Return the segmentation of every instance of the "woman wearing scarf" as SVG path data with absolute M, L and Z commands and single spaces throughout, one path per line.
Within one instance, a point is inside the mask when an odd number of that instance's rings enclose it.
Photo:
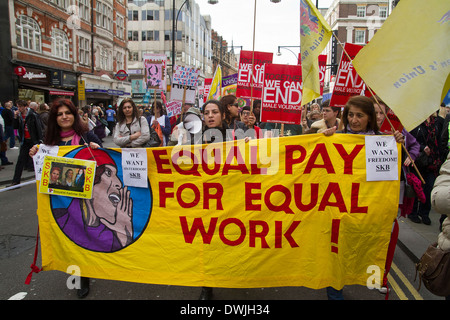
M 377 124 L 377 118 L 373 102 L 370 98 L 363 96 L 353 96 L 348 101 L 344 108 L 343 115 L 341 120 L 343 124 L 343 131 L 338 133 L 373 135 L 382 135 Z M 328 286 L 327 290 L 328 300 L 343 300 L 343 289 L 338 290 Z M 404 137 L 399 131 L 395 131 L 393 134 L 397 142 L 404 143 Z M 327 136 L 330 136 L 336 132 L 337 128 L 333 127 L 322 132 Z
M 54 102 L 49 112 L 48 123 L 44 144 L 52 146 L 81 145 L 87 145 L 93 149 L 97 149 L 102 146 L 100 139 L 95 134 L 89 130 L 88 126 L 84 123 L 78 113 L 77 109 L 71 101 L 66 99 L 62 99 Z M 83 298 L 87 296 L 89 292 L 89 278 L 81 277 L 81 287 L 78 291 L 77 294 L 79 298 Z M 34 145 L 30 150 L 29 154 L 32 158 L 38 151 L 38 146 Z
M 407 217 L 417 224 L 422 222 L 427 225 L 431 224 L 429 217 L 429 213 L 431 209 L 431 192 L 435 181 L 442 163 L 443 151 L 440 146 L 440 139 L 442 132 L 444 119 L 433 114 L 426 119 L 423 123 L 411 131 L 412 134 L 420 145 L 420 154 L 417 160 L 420 158 L 424 157 L 428 160 L 420 163 L 426 163 L 422 168 L 416 160 L 416 164 L 425 182 L 423 189 L 426 199 L 425 203 L 421 203 L 415 200 L 412 213 Z

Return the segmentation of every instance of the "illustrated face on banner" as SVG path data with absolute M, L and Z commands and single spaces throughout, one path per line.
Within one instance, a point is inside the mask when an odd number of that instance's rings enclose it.
M 121 164 L 121 153 L 110 150 L 97 149 L 92 151 L 97 165 L 95 174 L 92 199 L 83 199 L 54 195 L 50 196 L 53 215 L 58 225 L 66 236 L 79 246 L 89 250 L 103 252 L 114 252 L 122 249 L 137 240 L 149 222 L 152 204 L 152 193 L 150 188 L 137 188 L 124 186 Z M 93 160 L 92 156 L 87 148 L 78 148 L 68 153 L 64 157 L 89 160 Z

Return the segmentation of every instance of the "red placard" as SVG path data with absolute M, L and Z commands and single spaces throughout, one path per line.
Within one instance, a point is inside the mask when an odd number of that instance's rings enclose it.
M 345 43 L 344 49 L 347 53 L 351 60 L 343 53 L 341 59 L 336 77 L 336 80 L 330 102 L 330 106 L 337 107 L 344 107 L 350 97 L 356 95 L 361 95 L 372 96 L 367 92 L 365 83 L 353 67 L 352 61 L 363 46 L 349 43 Z
M 273 53 L 261 52 L 257 52 L 255 51 L 253 56 L 253 51 L 240 51 L 240 57 L 236 95 L 238 98 L 261 99 L 264 73 L 264 64 L 268 63 L 272 63 Z M 254 64 L 251 64 L 253 60 Z
M 261 115 L 261 122 L 270 122 L 290 124 L 301 124 L 301 114 L 302 110 L 301 106 L 302 90 L 302 75 L 301 66 L 297 65 L 289 65 L 267 64 L 265 66 L 262 94 Z
M 319 72 L 320 90 L 320 94 L 323 95 L 324 83 L 325 75 L 326 71 L 326 67 L 327 55 L 320 55 L 318 56 Z
M 207 98 L 208 97 L 212 82 L 213 79 L 211 78 L 206 78 L 204 81 L 204 98 L 205 102 Z
M 392 134 L 392 130 L 391 123 L 395 130 L 396 130 L 400 132 L 403 130 L 403 126 L 398 118 L 393 111 L 389 109 L 387 113 L 386 114 L 390 121 L 390 122 L 385 118 L 379 130 L 380 132 L 388 134 Z

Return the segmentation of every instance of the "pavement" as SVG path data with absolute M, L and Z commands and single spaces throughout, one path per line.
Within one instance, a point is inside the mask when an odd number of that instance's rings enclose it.
M 439 220 L 441 215 L 437 213 L 432 209 L 429 216 L 431 221 L 431 225 L 418 224 L 405 217 L 398 217 L 399 227 L 399 236 L 397 245 L 403 250 L 414 263 L 416 263 L 427 249 L 429 245 L 437 241 L 439 230 Z M 11 187 L 7 187 L 11 184 L 14 173 L 16 161 L 19 153 L 19 149 L 8 149 L 6 155 L 11 163 L 13 161 L 13 165 L 4 166 L 0 171 L 0 192 L 5 192 L 13 188 L 17 188 L 17 186 Z M 35 173 L 24 170 L 22 177 L 21 184 L 31 184 L 35 179 Z M 111 137 L 105 137 L 104 147 L 117 147 L 113 142 Z M 15 146 L 19 146 L 17 142 Z

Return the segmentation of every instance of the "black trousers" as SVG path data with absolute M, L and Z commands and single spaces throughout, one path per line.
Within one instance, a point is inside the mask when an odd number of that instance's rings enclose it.
M 32 140 L 30 139 L 25 139 L 23 144 L 20 147 L 19 154 L 15 168 L 15 171 L 12 183 L 20 183 L 21 178 L 22 174 L 24 168 L 28 168 L 32 167 L 32 159 L 29 155 L 29 152 L 33 145 Z

